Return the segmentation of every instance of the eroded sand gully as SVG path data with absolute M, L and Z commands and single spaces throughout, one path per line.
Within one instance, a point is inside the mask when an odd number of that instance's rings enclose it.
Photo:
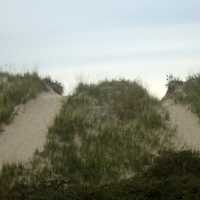
M 175 104 L 172 100 L 168 99 L 163 102 L 163 106 L 167 109 L 170 115 L 170 120 L 171 122 L 176 128 L 177 137 L 175 143 L 178 148 L 179 149 L 183 147 L 187 149 L 198 150 L 200 150 L 200 121 L 197 116 L 188 109 L 185 105 Z
M 41 150 L 46 142 L 46 138 L 48 127 L 52 124 L 54 119 L 56 115 L 59 111 L 61 107 L 62 97 L 52 92 L 46 92 L 41 94 L 35 99 L 28 102 L 24 105 L 20 106 L 19 112 L 18 113 L 11 124 L 3 128 L 4 130 L 0 136 L 0 168 L 2 167 L 3 163 L 22 162 L 28 161 L 33 155 L 36 149 Z

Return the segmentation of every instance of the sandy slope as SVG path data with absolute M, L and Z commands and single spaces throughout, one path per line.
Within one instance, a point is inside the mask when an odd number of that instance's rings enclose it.
M 169 111 L 171 123 L 177 128 L 177 138 L 175 142 L 176 143 L 178 148 L 185 146 L 185 148 L 189 148 L 195 150 L 200 150 L 200 122 L 197 116 L 190 111 L 187 107 L 182 105 L 173 103 L 173 101 L 168 99 L 163 102 L 164 107 Z
M 26 104 L 20 107 L 18 114 L 14 119 L 12 123 L 4 128 L 4 132 L 0 136 L 0 168 L 4 162 L 16 162 L 20 161 L 24 162 L 31 158 L 33 154 L 36 149 L 41 149 L 45 143 L 48 126 L 51 125 L 55 116 L 58 112 L 61 106 L 61 101 L 62 97 L 52 92 L 46 92 L 41 94 L 35 99 L 30 101 Z

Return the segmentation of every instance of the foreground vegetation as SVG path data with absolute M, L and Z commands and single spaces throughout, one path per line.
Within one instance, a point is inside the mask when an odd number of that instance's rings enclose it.
M 5 72 L 0 72 L 0 124 L 5 123 L 9 123 L 12 119 L 15 113 L 15 110 L 17 105 L 26 103 L 27 101 L 36 97 L 37 95 L 43 91 L 48 91 L 49 87 L 54 89 L 56 92 L 61 94 L 63 90 L 61 85 L 59 83 L 47 78 L 43 80 L 37 73 L 14 74 L 12 74 Z
M 196 74 L 187 77 L 186 81 L 183 81 L 178 78 L 176 78 L 172 76 L 169 77 L 168 84 L 168 91 L 167 96 L 169 96 L 175 100 L 175 102 L 178 102 L 184 104 L 190 105 L 191 111 L 198 115 L 199 119 L 200 117 L 200 74 Z
M 4 167 L 3 173 L 0 176 L 0 183 L 1 187 L 0 192 L 0 198 L 6 200 L 19 200 L 23 199 L 30 200 L 56 200 L 122 200 L 175 200 L 179 199 L 186 200 L 198 200 L 200 196 L 200 190 L 199 186 L 200 182 L 200 157 L 199 153 L 190 151 L 174 152 L 169 151 L 167 152 L 162 152 L 161 156 L 157 157 L 149 168 L 130 179 L 99 186 L 94 185 L 92 186 L 87 186 L 78 184 L 74 185 L 69 184 L 69 180 L 62 177 L 47 178 L 43 179 L 40 175 L 32 175 L 30 179 L 24 178 L 9 179 L 9 177 L 19 177 L 23 170 L 23 166 L 10 166 Z M 8 185 L 5 184 L 5 180 L 9 181 Z

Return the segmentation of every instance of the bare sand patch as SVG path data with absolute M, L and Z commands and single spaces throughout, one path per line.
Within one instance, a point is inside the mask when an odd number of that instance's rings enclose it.
M 4 127 L 4 129 L 0 136 L 0 167 L 2 167 L 3 163 L 25 162 L 31 159 L 36 149 L 41 151 L 46 141 L 46 136 L 48 131 L 48 127 L 52 124 L 55 117 L 58 113 L 61 107 L 62 101 L 62 96 L 58 95 L 51 91 L 52 92 L 45 92 L 41 94 L 35 99 L 31 100 L 24 105 L 20 105 L 18 108 L 18 113 L 11 124 Z
M 186 106 L 179 104 L 175 104 L 172 100 L 168 99 L 163 102 L 163 106 L 168 110 L 170 117 L 170 123 L 176 127 L 176 138 L 175 145 L 176 145 L 178 149 L 185 148 L 185 149 L 200 150 L 200 121 L 196 115 L 190 111 L 190 109 Z

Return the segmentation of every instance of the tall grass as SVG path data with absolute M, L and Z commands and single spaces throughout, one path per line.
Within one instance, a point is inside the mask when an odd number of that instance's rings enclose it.
M 159 101 L 155 98 L 149 95 L 147 91 L 142 86 L 137 83 L 123 80 L 119 81 L 112 81 L 105 81 L 98 84 L 86 84 L 80 83 L 75 92 L 67 98 L 59 115 L 55 120 L 54 126 L 49 129 L 48 140 L 42 155 L 50 160 L 51 169 L 55 174 L 59 174 L 70 179 L 72 183 L 95 184 L 101 184 L 119 180 L 130 177 L 150 164 L 155 153 L 163 149 L 170 148 L 170 139 L 174 132 L 167 125 L 166 113 L 162 108 Z
M 52 80 L 51 77 L 47 77 L 43 79 L 46 85 L 48 85 L 48 87 L 49 87 L 55 92 L 58 94 L 62 95 L 64 91 L 63 85 L 59 82 L 57 81 Z

